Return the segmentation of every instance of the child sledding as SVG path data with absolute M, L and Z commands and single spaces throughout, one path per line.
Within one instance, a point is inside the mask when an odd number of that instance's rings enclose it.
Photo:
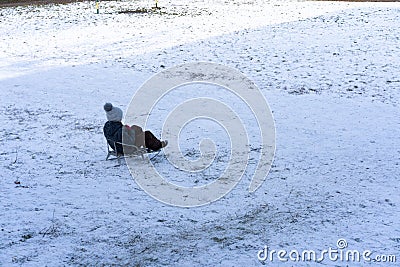
M 117 157 L 135 155 L 141 155 L 143 158 L 143 154 L 158 151 L 169 143 L 166 140 L 162 141 L 155 137 L 154 134 L 149 131 L 144 131 L 140 126 L 134 125 L 131 126 L 122 124 L 123 113 L 121 109 L 112 105 L 111 103 L 107 103 L 103 106 L 106 113 L 107 121 L 103 128 L 103 132 L 108 144 L 108 154 L 106 160 L 112 155 Z

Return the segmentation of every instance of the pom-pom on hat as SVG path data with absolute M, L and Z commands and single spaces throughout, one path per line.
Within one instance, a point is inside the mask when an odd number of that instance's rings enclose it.
M 107 103 L 104 105 L 104 109 L 106 113 L 107 119 L 109 121 L 114 121 L 118 122 L 122 121 L 123 113 L 121 109 L 117 107 L 114 107 L 111 103 Z

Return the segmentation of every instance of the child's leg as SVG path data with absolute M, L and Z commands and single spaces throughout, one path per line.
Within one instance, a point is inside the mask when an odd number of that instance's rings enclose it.
M 156 151 L 162 148 L 162 142 L 158 139 L 149 131 L 145 131 L 145 144 L 146 148 L 150 149 L 154 151 Z

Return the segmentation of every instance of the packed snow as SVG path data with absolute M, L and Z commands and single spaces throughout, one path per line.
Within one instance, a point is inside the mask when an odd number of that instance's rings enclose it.
M 159 1 L 160 9 L 152 9 L 153 1 L 100 1 L 100 14 L 96 14 L 94 1 L 55 5 L 0 8 L 0 115 L 2 126 L 0 132 L 0 266 L 110 266 L 367 266 L 395 266 L 393 259 L 400 263 L 400 59 L 400 3 L 373 3 L 234 0 L 230 1 Z M 255 162 L 251 161 L 244 177 L 232 191 L 217 201 L 197 208 L 180 208 L 161 203 L 144 192 L 135 181 L 124 162 L 106 161 L 106 144 L 101 130 L 106 120 L 103 105 L 107 101 L 126 110 L 135 91 L 155 73 L 178 64 L 198 61 L 210 61 L 236 68 L 256 83 L 267 100 L 274 116 L 276 129 L 276 150 L 272 168 L 261 187 L 253 193 L 247 192 Z M 215 139 L 218 150 L 216 165 L 198 175 L 178 172 L 170 166 L 165 154 L 160 153 L 151 160 L 161 172 L 174 177 L 176 183 L 191 186 L 208 183 L 218 176 L 229 152 L 228 136 L 209 121 L 191 125 L 181 132 L 181 151 L 187 158 L 197 158 L 199 141 L 204 137 Z M 346 239 L 348 250 L 371 251 L 371 261 L 331 260 L 327 255 L 322 262 L 272 258 L 260 259 L 262 249 L 293 251 L 338 249 L 339 239 Z M 191 97 L 200 97 L 199 90 L 192 88 L 171 93 L 156 108 L 149 127 L 157 135 L 161 135 L 162 119 L 177 104 Z M 246 128 L 253 129 L 251 110 L 212 86 L 200 90 L 208 97 L 228 101 L 244 118 Z M 256 158 L 258 142 L 255 138 L 252 155 Z M 146 164 L 138 158 L 137 164 Z

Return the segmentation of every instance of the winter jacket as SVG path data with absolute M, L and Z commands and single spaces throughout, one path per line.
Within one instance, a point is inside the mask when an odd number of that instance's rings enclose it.
M 107 121 L 104 126 L 103 128 L 103 132 L 106 139 L 111 148 L 118 153 L 123 154 L 123 149 L 122 145 L 118 144 L 114 144 L 114 142 L 117 142 L 122 143 L 122 134 L 123 124 L 120 122 L 111 121 Z
M 135 145 L 136 138 L 135 137 L 135 130 L 129 126 L 125 126 L 120 122 L 111 121 L 107 121 L 104 126 L 103 130 L 105 138 L 106 138 L 108 143 L 113 150 L 120 154 L 124 154 L 125 151 L 128 154 L 133 152 L 137 149 L 129 146 L 125 146 L 123 147 L 120 143 L 131 145 Z

